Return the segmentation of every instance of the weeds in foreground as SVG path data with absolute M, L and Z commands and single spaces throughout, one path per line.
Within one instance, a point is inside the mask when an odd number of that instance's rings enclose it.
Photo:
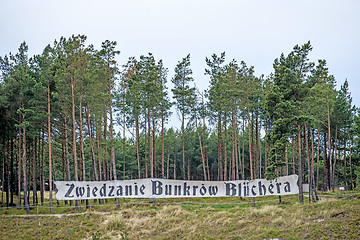
M 98 230 L 96 233 L 92 233 L 92 234 L 91 237 L 92 235 L 92 240 L 100 240 L 101 238 L 101 234 Z
M 133 201 L 127 200 L 122 202 L 119 210 L 109 201 L 109 205 L 95 206 L 87 210 L 83 207 L 79 215 L 70 215 L 79 212 L 60 203 L 58 213 L 64 213 L 64 215 L 37 216 L 33 208 L 32 214 L 25 217 L 18 217 L 20 210 L 14 209 L 7 209 L 0 213 L 0 230 L 2 239 L 126 239 L 276 239 L 320 239 L 325 238 L 356 239 L 360 234 L 360 199 L 355 196 L 337 199 L 333 197 L 322 200 L 316 203 L 305 202 L 303 205 L 296 202 L 296 195 L 282 200 L 287 204 L 279 204 L 276 198 L 262 198 L 256 200 L 256 207 L 252 207 L 251 200 L 235 198 L 201 199 L 191 199 L 163 200 L 155 201 L 155 206 L 149 201 Z

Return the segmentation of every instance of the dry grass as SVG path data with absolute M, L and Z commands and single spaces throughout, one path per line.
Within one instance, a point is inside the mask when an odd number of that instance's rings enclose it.
M 190 211 L 178 206 L 167 206 L 161 209 L 154 210 L 136 211 L 132 209 L 119 212 L 108 217 L 104 224 L 106 229 L 111 231 L 104 235 L 104 239 L 116 239 L 118 235 L 113 234 L 117 231 L 126 231 L 127 235 L 129 239 L 268 239 L 272 238 L 285 239 L 300 239 L 304 238 L 313 239 L 332 239 L 336 238 L 347 239 L 354 239 L 360 235 L 359 225 L 360 221 L 360 202 L 356 200 L 354 201 L 324 201 L 314 204 L 294 204 L 286 207 L 282 206 L 271 205 L 260 208 L 249 208 L 245 209 L 235 208 L 231 210 L 221 211 L 217 211 L 210 207 L 194 211 Z
M 239 204 L 239 198 L 220 199 L 209 199 L 197 200 L 196 206 L 189 204 L 183 199 L 181 201 L 186 204 L 170 205 L 163 201 L 161 205 L 154 206 L 150 203 L 146 204 L 122 203 L 120 211 L 114 207 L 96 207 L 82 215 L 65 215 L 60 218 L 48 217 L 38 217 L 34 216 L 26 218 L 7 217 L 14 212 L 0 213 L 0 230 L 2 239 L 135 239 L 276 239 L 357 239 L 360 234 L 360 198 L 348 198 L 344 200 L 332 199 L 325 199 L 315 203 L 279 205 L 277 201 L 269 203 L 273 205 L 257 204 L 257 208 L 250 205 Z M 111 214 L 96 215 L 93 211 L 111 211 Z M 75 210 L 67 208 L 67 213 Z

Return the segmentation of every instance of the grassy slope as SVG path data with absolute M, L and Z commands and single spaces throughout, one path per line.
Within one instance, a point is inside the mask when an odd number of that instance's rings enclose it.
M 270 198 L 256 199 L 258 207 L 249 207 L 251 199 L 227 198 L 192 199 L 178 199 L 176 205 L 170 205 L 166 202 L 175 200 L 157 200 L 155 208 L 151 203 L 141 202 L 122 203 L 120 210 L 116 210 L 114 206 L 93 207 L 92 212 L 87 211 L 80 215 L 46 216 L 36 216 L 36 209 L 32 210 L 33 215 L 26 217 L 15 216 L 19 214 L 23 214 L 23 210 L 12 209 L 8 210 L 1 210 L 0 219 L 0 239 L 118 239 L 122 238 L 135 239 L 275 239 L 359 239 L 360 233 L 360 202 L 359 195 L 339 200 L 331 198 L 314 203 L 301 205 L 295 202 L 297 197 L 284 198 L 285 202 L 294 204 L 279 205 L 276 198 Z M 55 212 L 59 213 L 76 212 L 73 208 L 68 208 L 61 205 L 55 208 Z M 94 211 L 112 211 L 108 214 L 96 214 Z M 40 209 L 40 213 L 48 211 L 48 208 Z M 260 202 L 274 200 L 269 202 Z

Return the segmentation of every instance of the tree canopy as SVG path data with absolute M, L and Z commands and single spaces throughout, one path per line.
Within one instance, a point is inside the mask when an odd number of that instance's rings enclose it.
M 288 55 L 281 54 L 273 63 L 273 71 L 269 76 L 255 75 L 255 68 L 240 60 L 227 61 L 225 52 L 205 58 L 206 67 L 205 74 L 209 80 L 209 86 L 203 94 L 195 86 L 190 63 L 190 54 L 180 60 L 174 70 L 174 76 L 169 76 L 165 63 L 150 53 L 137 57 L 130 57 L 126 63 L 117 63 L 117 57 L 120 53 L 116 42 L 107 40 L 102 43 L 100 50 L 96 50 L 92 44 L 88 45 L 86 35 L 73 36 L 66 38 L 62 37 L 47 46 L 40 55 L 28 56 L 28 47 L 25 42 L 21 43 L 17 53 L 0 56 L 0 153 L 2 189 L 9 192 L 11 196 L 24 192 L 24 198 L 17 203 L 29 208 L 28 191 L 41 191 L 41 199 L 33 199 L 33 203 L 43 201 L 47 181 L 52 186 L 52 180 L 110 180 L 154 177 L 195 180 L 228 180 L 266 178 L 270 179 L 289 174 L 299 174 L 300 183 L 309 183 L 313 194 L 320 190 L 333 190 L 340 185 L 348 189 L 359 188 L 360 162 L 359 148 L 360 130 L 359 109 L 353 105 L 348 80 L 336 89 L 336 79 L 331 75 L 324 58 L 312 63 L 310 56 L 313 49 L 310 42 L 295 46 Z M 169 127 L 169 117 L 174 111 L 178 114 L 181 124 L 177 127 Z M 5 202 L 10 205 L 12 197 Z

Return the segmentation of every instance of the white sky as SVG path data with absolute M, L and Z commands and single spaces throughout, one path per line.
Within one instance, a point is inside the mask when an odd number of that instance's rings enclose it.
M 311 60 L 326 59 L 330 73 L 334 75 L 339 87 L 347 77 L 354 104 L 360 107 L 360 0 L 305 0 L 301 1 L 289 0 L 181 0 L 176 1 L 172 0 L 97 0 L 0 0 L 0 56 L 16 52 L 21 42 L 26 41 L 29 46 L 30 55 L 41 53 L 47 44 L 51 44 L 62 36 L 67 38 L 74 34 L 83 34 L 88 36 L 87 44 L 93 44 L 99 50 L 103 40 L 117 41 L 121 54 L 118 59 L 119 65 L 125 64 L 129 56 L 140 56 L 152 52 L 157 60 L 163 59 L 165 67 L 169 69 L 168 82 L 172 77 L 176 63 L 190 53 L 193 76 L 198 87 L 202 90 L 207 88 L 209 79 L 204 73 L 206 57 L 226 51 L 227 61 L 234 59 L 254 66 L 256 75 L 268 75 L 272 70 L 273 61 L 283 53 L 287 54 L 297 44 L 301 45 L 309 40 L 314 48 L 310 56 Z

